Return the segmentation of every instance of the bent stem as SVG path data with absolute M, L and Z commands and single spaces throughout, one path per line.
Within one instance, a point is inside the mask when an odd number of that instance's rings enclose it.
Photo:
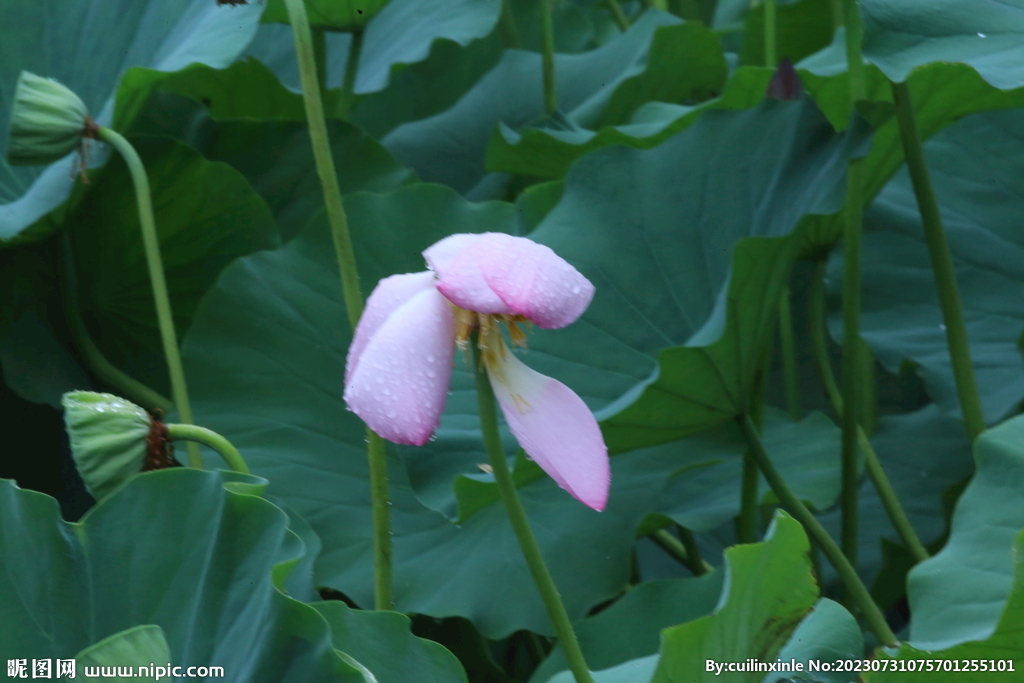
M 339 266 L 344 300 L 352 330 L 357 327 L 363 308 L 354 253 L 329 141 L 316 66 L 312 34 L 303 0 L 285 0 L 294 39 L 307 119 L 316 168 L 323 189 L 325 205 Z M 375 604 L 378 609 L 390 609 L 392 605 L 391 578 L 391 539 L 387 473 L 384 443 L 380 436 L 368 429 L 368 454 L 374 525 L 375 569 Z
M 169 439 L 182 440 L 192 443 L 205 445 L 218 453 L 233 471 L 249 474 L 250 470 L 240 453 L 225 437 L 209 429 L 200 426 L 188 424 L 172 424 L 166 424 Z
M 696 576 L 701 576 L 715 569 L 701 557 L 694 542 L 692 546 L 687 544 L 685 535 L 682 541 L 665 529 L 660 529 L 649 534 L 648 538 L 674 559 L 691 571 Z M 689 535 L 689 540 L 693 542 L 692 532 L 685 530 Z M 684 527 L 678 527 L 682 533 Z
M 554 626 L 570 668 L 577 683 L 594 683 L 569 618 L 531 529 L 507 464 L 498 428 L 496 401 L 489 378 L 481 361 L 481 355 L 475 336 L 470 343 L 472 352 L 482 434 L 489 460 L 503 503 L 527 564 Z
M 182 423 L 191 424 L 193 420 L 187 389 L 160 252 L 160 246 L 153 213 L 150 188 L 146 171 L 140 157 L 129 141 L 112 129 L 100 126 L 97 132 L 98 138 L 114 147 L 125 161 L 130 173 L 136 193 L 142 237 L 163 348 L 172 390 L 172 397 Z M 191 442 L 187 447 L 190 466 L 202 469 L 203 465 L 200 448 Z
M 87 329 L 77 293 L 77 286 L 73 258 L 73 250 L 70 234 L 65 230 L 61 236 L 61 257 L 63 272 L 61 287 L 65 313 L 74 346 L 80 354 L 91 372 L 115 389 L 118 394 L 145 408 L 149 412 L 161 411 L 166 414 L 173 410 L 174 404 L 164 396 L 125 373 L 110 362 L 94 342 Z
M 554 47 L 553 11 L 553 0 L 541 0 L 541 8 L 542 64 L 543 90 L 544 95 L 545 111 L 549 116 L 554 114 L 558 108 L 555 82 Z
M 875 488 L 890 520 L 900 537 L 917 562 L 927 559 L 929 554 L 914 529 L 863 427 L 858 424 L 857 433 L 858 444 L 863 454 L 867 473 Z M 837 414 L 843 414 L 843 400 L 838 390 L 828 356 L 825 334 L 825 310 L 824 277 L 826 263 L 823 259 L 817 265 L 812 286 L 809 319 L 813 356 L 827 396 Z
M 896 647 L 899 642 L 887 623 L 881 611 L 872 599 L 868 590 L 857 574 L 854 567 L 820 523 L 788 486 L 772 462 L 749 415 L 743 414 L 737 417 L 737 421 L 750 448 L 751 453 L 772 489 L 782 504 L 804 527 L 810 536 L 823 551 L 839 575 L 854 603 L 859 606 L 871 629 L 884 646 Z
M 904 82 L 891 84 L 903 148 L 914 191 L 917 201 L 936 282 L 959 400 L 969 438 L 973 442 L 986 426 L 970 356 L 968 337 L 962 311 L 954 267 L 936 199 L 925 160 L 908 85 Z

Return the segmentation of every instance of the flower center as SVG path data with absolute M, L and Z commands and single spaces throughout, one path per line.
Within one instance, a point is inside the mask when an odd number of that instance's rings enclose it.
M 507 326 L 511 343 L 524 349 L 527 345 L 527 335 L 521 325 L 530 323 L 529 319 L 521 315 L 497 314 L 484 314 L 462 308 L 451 303 L 455 319 L 455 336 L 458 347 L 464 351 L 468 348 L 468 342 L 471 335 L 474 331 L 479 331 L 478 346 L 487 356 L 488 348 L 493 352 L 505 353 L 500 324 L 503 323 Z

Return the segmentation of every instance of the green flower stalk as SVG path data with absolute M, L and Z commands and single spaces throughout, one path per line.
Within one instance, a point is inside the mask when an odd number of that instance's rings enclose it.
M 307 119 L 316 168 L 322 186 L 327 217 L 331 228 L 343 291 L 343 296 L 352 330 L 357 328 L 363 309 L 363 305 L 354 253 L 329 141 L 316 62 L 313 36 L 303 0 L 284 0 L 292 28 Z M 369 468 L 373 515 L 375 559 L 375 607 L 379 610 L 390 610 L 393 605 L 392 591 L 390 503 L 388 493 L 386 453 L 383 441 L 377 433 L 368 427 L 367 434 Z M 355 54 L 350 53 L 351 72 L 346 76 L 346 82 L 354 84 L 356 63 Z M 353 36 L 353 50 L 358 51 L 360 43 Z
M 172 398 L 178 411 L 179 418 L 183 423 L 191 424 L 193 420 L 186 383 L 160 251 L 159 239 L 154 218 L 149 181 L 142 161 L 128 140 L 112 129 L 100 126 L 97 130 L 97 137 L 112 146 L 120 153 L 127 165 L 135 187 L 143 242 L 162 343 L 172 390 Z M 190 442 L 187 446 L 190 467 L 203 468 L 201 452 L 197 444 Z
M 84 135 L 94 126 L 84 103 L 76 94 L 56 80 L 23 71 L 20 75 L 16 86 L 10 121 L 7 158 L 12 165 L 48 165 L 81 148 Z

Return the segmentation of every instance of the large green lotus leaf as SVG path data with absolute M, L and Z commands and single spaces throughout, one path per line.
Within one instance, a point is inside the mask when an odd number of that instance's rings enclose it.
M 1017 190 L 1018 179 L 1024 170 L 1024 117 L 1019 111 L 993 112 L 967 118 L 924 145 L 933 182 L 954 261 L 980 397 L 987 420 L 995 421 L 1014 411 L 1024 395 L 1024 361 L 1017 343 L 1024 328 L 1024 314 L 1018 304 L 1024 294 L 1024 239 L 1017 220 L 1024 206 Z M 862 334 L 888 368 L 895 369 L 908 358 L 915 362 L 930 394 L 943 410 L 957 415 L 959 406 L 934 278 L 909 175 L 901 171 L 879 196 L 865 216 L 863 317 Z
M 0 241 L 15 240 L 31 225 L 66 201 L 73 186 L 73 155 L 44 168 L 9 166 L 6 159 L 6 134 L 10 112 L 7 100 L 22 69 L 61 81 L 80 96 L 100 124 L 110 124 L 113 112 L 113 96 L 122 73 L 130 66 L 145 66 L 162 71 L 176 71 L 196 62 L 222 68 L 235 59 L 253 37 L 262 8 L 255 2 L 245 6 L 220 6 L 210 0 L 115 0 L 98 7 L 89 0 L 71 0 L 54 5 L 26 0 L 9 0 L 0 9 L 0 92 L 6 93 L 0 109 L 0 233 Z
M 967 641 L 981 641 L 992 635 L 1013 584 L 1013 542 L 1024 525 L 1024 510 L 1020 504 L 1024 483 L 1024 417 L 1017 417 L 984 433 L 975 443 L 976 474 L 960 498 L 953 516 L 950 537 L 942 552 L 912 569 L 908 579 L 908 594 L 912 615 L 910 640 L 918 649 L 939 650 Z
M 0 595 L 5 617 L 0 624 L 0 658 L 69 658 L 85 648 L 133 626 L 156 625 L 162 629 L 175 664 L 223 666 L 230 681 L 364 681 L 361 675 L 338 657 L 332 647 L 330 629 L 314 609 L 286 596 L 282 589 L 285 577 L 305 549 L 289 528 L 286 514 L 254 493 L 266 483 L 251 477 L 178 468 L 142 475 L 92 509 L 78 525 L 62 522 L 55 500 L 42 494 L 21 490 L 6 480 L 0 487 Z
M 801 525 L 783 512 L 778 511 L 763 543 L 735 546 L 725 552 L 729 575 L 726 591 L 714 613 L 663 631 L 659 663 L 652 683 L 719 681 L 753 683 L 763 678 L 760 673 L 708 672 L 705 665 L 707 660 L 719 662 L 743 662 L 750 658 L 771 662 L 787 642 L 791 633 L 811 611 L 818 597 L 818 589 L 813 576 L 809 555 L 810 545 Z
M 202 295 L 212 285 L 221 269 L 236 257 L 278 243 L 272 213 L 242 175 L 225 164 L 207 161 L 192 148 L 172 140 L 140 137 L 132 139 L 148 171 L 163 262 L 178 334 L 183 334 Z M 119 158 L 111 161 L 80 203 L 69 215 L 80 297 L 87 322 L 98 345 L 115 365 L 153 387 L 165 387 L 165 369 L 152 293 L 143 249 L 134 190 L 126 165 Z
M 1006 553 L 1007 559 L 1012 565 L 1012 581 L 1005 604 L 994 630 L 986 640 L 966 642 L 944 650 L 922 650 L 905 643 L 895 655 L 885 651 L 878 651 L 878 658 L 884 661 L 888 658 L 899 660 L 888 665 L 893 669 L 916 667 L 914 672 L 894 670 L 864 673 L 866 683 L 946 683 L 951 680 L 967 683 L 1017 683 L 1021 676 L 1021 663 L 1024 659 L 1024 532 L 1017 534 L 1011 551 Z M 950 673 L 958 662 L 961 666 L 960 672 Z M 928 665 L 929 659 L 932 663 L 932 670 L 920 670 Z M 935 660 L 948 660 L 949 669 L 945 669 L 946 663 Z M 905 664 L 901 660 L 917 660 Z M 993 667 L 981 671 L 982 666 Z
M 445 183 L 464 193 L 476 186 L 484 176 L 484 153 L 489 139 L 499 122 L 514 130 L 542 117 L 544 113 L 540 54 L 508 49 L 497 65 L 451 108 L 436 116 L 402 125 L 392 131 L 382 141 L 400 161 L 413 168 L 425 179 Z M 680 23 L 676 16 L 649 10 L 629 30 L 596 49 L 586 53 L 556 55 L 556 89 L 560 110 L 570 114 L 571 125 L 593 125 L 607 109 L 619 117 L 642 103 L 631 98 L 657 92 L 678 92 L 674 82 L 659 83 L 644 72 L 662 73 L 654 62 L 648 63 L 653 38 L 658 27 Z M 677 58 L 689 52 L 689 47 L 665 44 L 664 54 Z M 690 84 L 682 82 L 683 91 Z
M 609 608 L 576 624 L 575 629 L 589 668 L 595 671 L 606 669 L 637 659 L 657 653 L 662 629 L 690 621 L 711 613 L 717 604 L 722 590 L 725 571 L 718 570 L 700 577 L 644 582 L 634 587 Z M 562 647 L 557 646 L 532 675 L 530 680 L 535 683 L 542 683 L 558 672 L 567 669 L 568 665 Z
M 890 0 L 860 0 L 859 4 L 864 20 L 863 52 L 866 59 L 877 65 L 894 81 L 904 82 L 915 68 L 933 62 L 959 62 L 971 65 L 992 85 L 1001 89 L 1019 88 L 1024 82 L 1024 47 L 1021 39 L 1024 34 L 1024 3 L 1020 0 L 905 0 L 895 3 Z
M 313 0 L 306 0 L 304 3 L 310 25 L 334 31 L 360 31 L 390 0 L 332 0 L 328 2 Z M 284 0 L 267 0 L 267 5 L 262 17 L 263 22 L 272 22 L 289 23 L 289 17 Z
M 969 445 L 960 421 L 941 414 L 937 407 L 933 404 L 911 414 L 880 417 L 872 443 L 912 526 L 925 545 L 933 544 L 946 533 L 944 501 L 946 492 L 970 476 L 973 470 Z M 861 485 L 859 500 L 859 519 L 858 570 L 868 583 L 884 568 L 883 539 L 901 545 L 900 537 L 893 527 L 872 483 L 866 477 Z M 841 512 L 833 509 L 818 517 L 835 538 L 839 538 L 841 526 Z M 838 580 L 830 566 L 825 565 L 823 583 Z
M 313 607 L 330 623 L 334 647 L 353 657 L 373 673 L 378 683 L 406 683 L 410 681 L 425 683 L 466 683 L 466 674 L 458 659 L 438 643 L 414 636 L 410 631 L 410 619 L 404 615 L 392 612 L 376 612 L 353 610 L 340 601 L 314 603 Z

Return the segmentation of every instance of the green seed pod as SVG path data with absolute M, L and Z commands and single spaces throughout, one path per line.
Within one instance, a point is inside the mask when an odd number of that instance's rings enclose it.
M 58 160 L 79 148 L 83 134 L 90 121 L 85 104 L 75 93 L 55 80 L 22 71 L 16 86 L 11 113 L 7 155 L 11 165 L 46 165 Z
M 69 436 L 72 454 L 86 486 L 97 500 L 107 496 L 122 483 L 141 471 L 147 457 L 147 440 L 151 427 L 151 419 L 144 409 L 126 400 L 110 394 L 82 391 L 65 393 L 62 399 L 66 429 Z

